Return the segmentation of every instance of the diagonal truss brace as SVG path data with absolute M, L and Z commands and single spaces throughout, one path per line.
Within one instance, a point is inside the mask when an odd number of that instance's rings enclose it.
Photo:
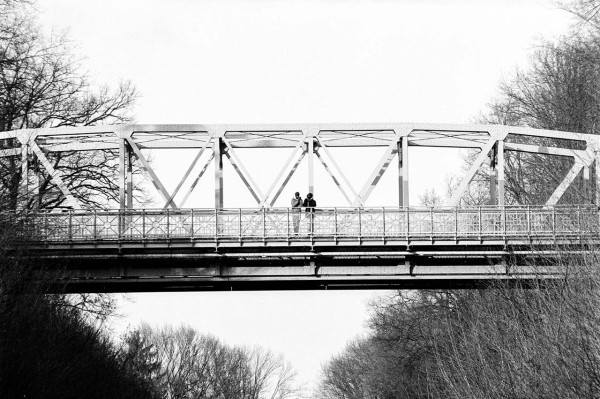
M 261 207 L 265 205 L 268 201 L 277 184 L 285 173 L 288 168 L 292 165 L 292 162 L 298 151 L 301 150 L 304 143 L 303 141 L 299 141 L 296 147 L 295 147 L 279 173 L 274 180 L 271 186 L 263 198 L 260 204 Z M 283 185 L 284 187 L 290 179 L 288 177 Z M 270 204 L 271 207 L 275 201 L 274 199 Z M 297 169 L 293 167 L 292 169 L 292 173 Z
M 321 149 L 329 159 L 336 170 L 350 190 L 354 197 L 358 198 L 358 194 L 357 194 L 349 180 L 343 172 L 328 149 L 327 147 L 319 137 L 316 137 L 319 143 Z M 338 188 L 342 193 L 350 205 L 352 205 L 350 198 L 340 183 L 339 180 L 330 169 L 327 164 L 318 152 L 316 154 L 323 165 L 325 169 L 332 178 Z M 359 204 L 362 205 L 362 203 Z
M 580 157 L 573 156 L 575 161 L 573 165 L 565 177 L 549 198 L 545 205 L 552 206 L 556 205 L 568 188 L 579 174 L 582 169 L 584 170 L 584 178 L 589 181 L 589 169 L 595 161 L 594 153 L 592 149 L 588 149 L 587 151 L 577 151 L 580 153 Z
M 263 195 L 258 187 L 252 179 L 250 175 L 245 168 L 229 142 L 225 137 L 222 137 L 223 142 L 224 142 L 228 149 L 225 154 L 240 177 L 258 204 L 261 204 L 261 200 L 263 197 Z
M 189 197 L 195 188 L 198 182 L 205 172 L 213 160 L 215 156 L 214 151 L 209 158 L 205 163 L 203 167 L 198 174 L 184 197 L 181 202 L 181 207 L 183 207 Z
M 212 137 L 209 136 L 202 146 L 200 150 L 195 157 L 178 184 L 173 192 L 169 197 L 163 208 L 164 209 L 168 208 L 172 204 L 175 197 L 179 191 L 182 186 L 188 178 L 190 174 L 211 141 Z M 183 207 L 183 201 L 181 205 Z M 194 181 L 197 182 L 197 180 Z
M 127 141 L 133 150 L 136 156 L 140 161 L 144 169 L 150 176 L 153 184 L 163 197 L 166 203 L 174 209 L 179 209 L 175 204 L 170 198 L 169 194 L 160 180 L 152 168 L 149 164 L 147 160 L 131 136 L 131 132 L 124 137 Z
M 83 209 L 79 203 L 73 195 L 63 180 L 60 173 L 54 168 L 38 145 L 32 137 L 27 143 L 30 147 L 33 152 L 49 174 L 50 174 L 52 182 L 57 185 L 63 194 L 66 198 L 68 203 L 75 209 L 78 210 Z
M 454 192 L 449 202 L 449 206 L 458 206 L 462 197 L 467 190 L 472 180 L 481 166 L 487 158 L 489 153 L 498 140 L 495 138 L 491 138 L 486 144 L 481 147 L 481 151 L 471 166 L 466 175 L 461 181 L 460 185 L 458 187 Z
M 397 141 L 393 141 L 386 149 L 382 157 L 365 183 L 362 188 L 360 194 L 357 195 L 353 205 L 356 206 L 363 206 L 373 190 L 389 166 L 392 160 L 398 152 L 398 145 Z
M 564 194 L 568 188 L 579 174 L 583 167 L 585 167 L 583 163 L 576 160 L 575 162 L 565 177 L 558 186 L 548 200 L 545 205 L 549 206 L 553 206 L 557 204 L 560 199 Z
M 296 161 L 296 162 L 289 171 L 286 177 L 273 197 L 270 203 L 271 208 L 272 207 L 287 185 L 287 184 L 297 169 L 304 157 L 307 153 L 306 150 L 303 149 Z
M 333 172 L 331 171 L 329 166 L 318 151 L 315 153 L 327 172 L 333 180 L 336 185 L 347 201 L 349 205 L 352 205 L 352 201 L 338 180 Z

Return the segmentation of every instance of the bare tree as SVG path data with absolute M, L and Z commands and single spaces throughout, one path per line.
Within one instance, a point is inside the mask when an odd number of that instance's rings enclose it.
M 490 105 L 487 113 L 479 118 L 479 122 L 529 126 L 535 128 L 596 134 L 600 115 L 600 42 L 588 36 L 569 35 L 557 44 L 546 42 L 541 43 L 533 55 L 528 70 L 515 72 L 513 78 L 503 83 L 500 88 L 500 94 Z M 505 159 L 507 171 L 506 176 L 506 185 L 507 203 L 532 204 L 545 203 L 556 187 L 566 175 L 572 165 L 563 157 L 512 152 L 507 152 Z M 584 183 L 582 176 L 579 176 L 560 201 L 568 203 L 592 203 L 592 191 Z M 558 140 L 508 136 L 508 141 L 553 147 L 559 144 Z M 580 144 L 574 141 L 562 140 L 559 145 L 568 148 L 576 148 Z
M 166 327 L 154 329 L 144 323 L 134 334 L 138 334 L 156 350 L 156 359 L 161 368 L 156 378 L 156 383 L 167 398 L 251 399 L 284 399 L 302 397 L 303 392 L 295 383 L 295 373 L 282 357 L 260 348 L 229 347 L 213 337 L 199 334 L 192 328 L 183 326 L 177 329 Z
M 131 121 L 131 108 L 137 96 L 134 86 L 129 82 L 122 82 L 114 91 L 105 86 L 95 89 L 80 66 L 80 61 L 72 51 L 72 43 L 64 34 L 45 37 L 31 16 L 31 6 L 4 0 L 0 5 L 0 14 L 6 17 L 0 19 L 0 131 L 29 128 L 68 126 L 81 126 Z M 54 168 L 65 176 L 65 182 L 83 206 L 94 207 L 102 206 L 116 199 L 117 156 L 114 151 L 58 152 L 47 155 Z M 21 157 L 2 157 L 0 161 L 0 198 L 6 208 L 15 209 L 21 199 L 19 189 L 22 180 L 28 176 L 21 176 Z M 29 155 L 31 168 L 37 177 L 36 194 L 29 197 L 25 208 L 46 208 L 63 206 L 65 198 L 47 173 L 42 173 L 33 155 Z M 8 143 L 0 143 L 0 147 L 15 145 Z
M 598 31 L 600 28 L 600 2 L 597 0 L 567 0 L 559 2 L 559 3 L 563 9 L 572 13 L 575 17 L 576 22 L 575 27 L 578 30 L 585 30 Z
M 432 189 L 426 189 L 424 193 L 421 195 L 419 195 L 419 201 L 421 205 L 431 207 L 438 206 L 442 204 L 442 196 L 438 195 L 434 188 L 430 188 Z
M 444 333 L 438 336 L 436 342 L 437 375 L 442 378 L 445 389 L 444 396 L 452 398 L 494 398 L 517 397 L 540 398 L 595 398 L 600 394 L 600 342 L 596 332 L 600 324 L 598 309 L 600 298 L 598 287 L 597 254 L 583 252 L 579 255 L 572 255 L 565 251 L 562 259 L 551 261 L 568 267 L 563 279 L 547 281 L 538 286 L 506 286 L 499 284 L 494 289 L 465 291 L 454 304 L 452 311 L 441 314 L 438 323 L 443 326 Z

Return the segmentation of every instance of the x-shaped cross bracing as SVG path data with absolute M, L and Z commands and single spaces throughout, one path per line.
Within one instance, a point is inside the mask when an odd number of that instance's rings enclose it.
M 184 206 L 211 164 L 215 164 L 215 174 L 221 173 L 221 180 L 216 179 L 218 186 L 222 181 L 222 160 L 226 157 L 260 208 L 273 206 L 294 174 L 306 159 L 309 174 L 309 190 L 314 189 L 314 156 L 319 161 L 349 205 L 361 207 L 365 205 L 371 193 L 394 160 L 398 160 L 399 174 L 400 205 L 408 206 L 408 148 L 416 146 L 479 149 L 479 153 L 450 199 L 450 205 L 458 205 L 473 179 L 490 158 L 494 159 L 498 183 L 498 203 L 503 205 L 504 157 L 505 150 L 566 157 L 572 160 L 572 167 L 547 200 L 546 205 L 555 205 L 583 170 L 585 180 L 589 179 L 590 168 L 595 167 L 597 180 L 600 160 L 598 153 L 600 148 L 598 136 L 594 135 L 494 125 L 455 125 L 380 123 L 376 124 L 316 124 L 242 125 L 128 125 L 26 129 L 0 133 L 0 158 L 21 157 L 22 183 L 27 190 L 28 161 L 31 156 L 37 158 L 39 164 L 64 196 L 68 204 L 75 209 L 82 208 L 77 199 L 77 190 L 48 158 L 48 153 L 66 151 L 92 151 L 115 150 L 119 152 L 121 207 L 131 206 L 131 173 L 127 171 L 126 156 L 133 156 L 144 171 L 164 201 L 163 207 L 177 209 Z M 168 191 L 143 151 L 176 148 L 198 150 L 192 161 L 172 192 Z M 263 149 L 261 154 L 266 154 L 269 148 L 288 148 L 291 152 L 283 164 L 271 169 L 273 179 L 267 190 L 263 192 L 257 183 L 254 175 L 243 163 L 237 152 L 246 148 Z M 382 155 L 371 167 L 369 177 L 360 185 L 346 173 L 331 149 L 342 147 L 382 147 Z M 526 140 L 510 140 L 511 135 L 549 140 L 569 140 L 580 145 L 564 145 L 558 144 L 542 146 Z M 180 200 L 177 200 L 187 183 L 189 187 Z M 216 207 L 222 206 L 222 198 L 217 199 Z M 205 152 L 211 152 L 207 159 L 202 161 Z M 600 189 L 598 180 L 595 188 Z

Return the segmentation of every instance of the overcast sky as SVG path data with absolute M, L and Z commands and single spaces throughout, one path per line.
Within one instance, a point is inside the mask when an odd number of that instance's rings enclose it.
M 122 79 L 131 79 L 141 93 L 135 112 L 138 123 L 397 122 L 430 122 L 469 123 L 495 94 L 500 80 L 509 76 L 517 65 L 524 65 L 539 36 L 556 37 L 568 27 L 568 14 L 557 9 L 554 2 L 533 0 L 478 1 L 390 0 L 233 0 L 207 1 L 111 0 L 99 2 L 75 0 L 37 0 L 43 25 L 59 30 L 69 29 L 93 81 L 115 85 Z M 145 319 L 152 324 L 188 324 L 215 335 L 231 344 L 259 344 L 282 353 L 294 364 L 303 380 L 315 381 L 322 362 L 341 350 L 348 340 L 366 331 L 367 301 L 374 293 L 350 291 L 346 292 L 299 292 L 138 294 L 128 296 L 135 302 L 123 302 L 122 312 L 127 316 L 116 325 L 118 332 Z M 429 185 L 440 187 L 443 175 L 430 165 L 446 165 L 444 173 L 456 171 L 460 163 L 455 154 L 424 153 L 411 171 L 418 178 L 410 200 Z M 156 161 L 157 168 L 184 168 L 171 158 Z M 384 191 L 372 201 L 385 201 Z M 166 185 L 176 185 L 165 175 Z

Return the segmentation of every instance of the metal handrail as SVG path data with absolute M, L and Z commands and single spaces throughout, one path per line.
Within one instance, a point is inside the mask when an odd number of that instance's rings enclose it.
M 598 235 L 600 231 L 600 220 L 597 206 L 520 206 L 463 208 L 443 207 L 318 208 L 314 215 L 314 232 L 310 233 L 310 213 L 300 213 L 300 231 L 296 235 L 289 208 L 182 209 L 176 210 L 158 210 L 154 209 L 94 211 L 41 212 L 15 215 L 35 225 L 41 241 L 64 241 L 117 239 L 124 240 L 162 238 L 167 239 L 234 239 L 287 240 L 302 236 L 325 237 L 373 238 L 378 237 L 410 239 L 481 239 L 485 237 L 530 237 L 583 236 Z

